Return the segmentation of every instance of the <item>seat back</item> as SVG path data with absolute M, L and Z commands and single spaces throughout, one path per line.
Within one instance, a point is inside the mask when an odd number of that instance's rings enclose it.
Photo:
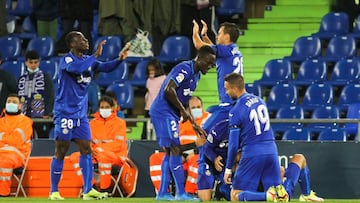
M 52 79 L 52 80 L 56 80 L 57 78 L 58 69 L 58 65 L 55 61 L 51 60 L 41 60 L 39 65 L 39 69 L 48 74 L 49 74 Z
M 291 56 L 290 57 L 298 58 L 299 61 L 302 61 L 311 58 L 315 58 L 321 55 L 321 42 L 319 38 L 317 37 L 305 36 L 301 36 L 303 37 L 300 37 L 296 40 L 292 50 Z
M 339 98 L 338 105 L 342 106 L 346 106 L 346 108 L 349 104 L 356 103 L 360 103 L 360 84 L 349 84 L 345 86 L 344 86 L 340 94 Z
M 296 87 L 290 84 L 277 84 L 271 88 L 269 95 L 266 102 L 269 109 L 277 109 L 283 106 L 296 105 L 297 103 L 298 96 L 298 92 Z
M 356 55 L 356 43 L 354 38 L 350 36 L 336 36 L 331 39 L 326 50 L 326 52 L 324 58 L 325 59 L 331 57 L 340 59 L 345 58 L 350 58 Z
M 101 41 L 106 40 L 106 44 L 103 46 L 103 50 L 101 55 L 98 58 L 98 60 L 103 61 L 109 61 L 114 59 L 118 57 L 119 53 L 121 50 L 123 46 L 121 37 L 119 36 L 113 35 L 115 36 L 102 36 L 98 38 L 94 44 L 94 46 L 93 50 L 97 50 L 96 49 Z
M 291 129 L 286 130 L 283 135 L 282 140 L 286 140 L 291 141 L 289 140 L 304 141 L 310 141 L 310 134 L 307 128 L 289 128 Z
M 101 86 L 106 87 L 107 87 L 115 82 L 120 83 L 124 82 L 124 81 L 128 80 L 129 70 L 128 63 L 124 61 L 120 63 L 117 68 L 110 72 L 100 72 L 95 80 L 96 83 Z
M 166 38 L 162 45 L 161 51 L 159 56 L 156 58 L 158 58 L 160 62 L 167 63 L 177 63 L 185 60 L 189 60 L 191 57 L 190 45 L 190 41 L 188 37 L 184 36 L 174 35 L 176 36 L 170 36 Z
M 347 140 L 347 136 L 345 130 L 340 128 L 333 128 L 331 129 L 326 129 L 320 132 L 319 137 L 318 135 L 318 140 L 321 141 L 342 141 L 346 142 Z
M 125 82 L 123 83 L 115 83 L 110 85 L 106 90 L 106 92 L 111 91 L 115 93 L 117 98 L 118 105 L 123 109 L 132 109 L 134 105 L 134 92 L 133 88 L 129 82 Z
M 303 108 L 307 108 L 314 109 L 320 106 L 329 105 L 333 104 L 333 89 L 331 85 L 325 84 L 312 84 L 307 88 L 304 96 L 302 106 L 303 104 Z
M 293 119 L 303 119 L 304 117 L 304 111 L 302 107 L 300 106 L 284 106 L 286 107 L 282 107 L 277 111 L 276 118 L 279 119 L 288 119 L 286 118 Z
M 25 70 L 25 66 L 22 62 L 16 61 L 5 61 L 1 66 L 3 70 L 5 70 L 13 75 L 16 80 L 23 74 Z
M 262 91 L 261 86 L 255 83 L 246 83 L 245 86 L 246 91 L 253 94 L 258 96 L 261 97 L 262 97 Z
M 98 111 L 99 99 L 100 101 L 101 94 L 99 85 L 92 81 L 89 86 L 88 93 L 89 112 L 91 114 L 92 114 Z
M 45 37 L 37 37 L 30 40 L 27 46 L 26 51 L 35 50 L 39 55 L 41 59 L 48 59 L 54 55 L 54 41 L 51 37 L 47 36 Z
M 11 3 L 8 12 L 8 14 L 16 16 L 29 16 L 32 12 L 31 0 L 17 0 L 16 3 L 16 5 L 14 9 L 11 8 Z
M 222 0 L 219 7 L 216 8 L 217 15 L 224 16 L 231 16 L 235 14 L 245 13 L 245 0 Z
M 335 64 L 330 80 L 329 79 L 330 84 L 335 85 L 345 85 L 351 83 L 357 83 L 360 79 L 360 61 L 357 59 L 342 59 Z
M 349 119 L 360 119 L 360 102 L 358 103 L 353 103 L 348 106 L 348 108 L 346 118 Z M 356 123 L 346 123 L 344 127 L 347 133 L 353 135 L 357 135 L 358 133 L 358 124 Z
M 288 82 L 291 78 L 292 70 L 290 61 L 289 61 L 285 59 L 272 59 L 267 62 L 264 68 L 264 70 L 261 79 L 255 82 L 262 84 L 260 85 L 275 85 L 275 84 Z
M 134 72 L 130 81 L 133 86 L 144 87 L 146 86 L 147 74 L 147 65 L 149 61 L 148 60 L 144 60 L 137 63 L 135 68 Z
M 21 54 L 21 41 L 19 38 L 15 37 L 1 37 L 0 40 L 0 52 L 2 55 L 2 61 L 16 60 Z
M 335 36 L 337 36 L 344 35 L 349 32 L 349 19 L 348 15 L 344 12 L 330 12 L 326 14 L 325 14 L 322 19 L 320 25 L 320 27 L 318 32 L 313 34 L 314 35 L 324 39 L 329 39 Z
M 322 83 L 326 80 L 327 74 L 327 66 L 325 62 L 317 59 L 313 59 L 311 60 L 307 60 L 301 63 L 300 67 L 296 75 L 296 76 L 292 82 L 295 84 L 300 85 L 309 85 L 313 83 Z

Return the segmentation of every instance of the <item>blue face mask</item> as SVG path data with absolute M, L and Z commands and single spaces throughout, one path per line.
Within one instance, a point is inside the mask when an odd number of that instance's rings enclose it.
M 202 116 L 202 108 L 193 108 L 195 109 L 191 109 L 191 113 L 194 118 L 195 119 L 203 117 Z
M 6 106 L 5 107 L 7 112 L 10 113 L 17 113 L 19 111 L 18 106 L 18 104 L 10 103 L 6 103 Z

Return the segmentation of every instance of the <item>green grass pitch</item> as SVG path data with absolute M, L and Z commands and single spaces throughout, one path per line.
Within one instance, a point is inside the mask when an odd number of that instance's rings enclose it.
M 115 203 L 159 203 L 154 199 L 156 198 L 111 198 L 104 200 L 100 200 L 83 201 L 82 199 L 78 198 L 68 198 L 63 201 L 51 201 L 45 198 L 20 198 L 10 197 L 6 197 L 4 198 L 0 198 L 0 203 L 5 202 L 20 203 L 24 202 L 29 203 L 42 203 L 49 202 L 47 203 L 53 202 L 51 203 L 58 202 L 68 202 L 77 203 L 84 202 L 89 203 L 94 202 Z M 325 199 L 325 203 L 356 203 L 360 202 L 360 199 Z M 290 202 L 300 202 L 297 200 L 293 200 Z M 179 201 L 175 201 L 180 203 L 182 203 Z M 217 201 L 213 201 L 211 202 L 215 202 Z M 220 201 L 223 202 L 225 201 Z

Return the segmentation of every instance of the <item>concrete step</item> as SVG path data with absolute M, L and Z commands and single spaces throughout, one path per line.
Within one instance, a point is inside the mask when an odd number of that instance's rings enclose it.
M 305 5 L 322 6 L 326 6 L 330 4 L 330 0 L 276 0 L 276 5 Z
M 312 30 L 317 31 L 319 28 L 319 22 L 313 23 L 315 22 L 303 23 L 275 23 L 277 22 L 269 24 L 267 23 L 254 23 L 248 24 L 248 30 Z
M 300 5 L 298 6 L 267 6 L 265 7 L 264 18 L 294 18 L 296 17 L 301 18 L 305 16 L 308 17 L 321 18 L 327 13 L 330 11 L 330 7 L 326 6 L 310 6 Z

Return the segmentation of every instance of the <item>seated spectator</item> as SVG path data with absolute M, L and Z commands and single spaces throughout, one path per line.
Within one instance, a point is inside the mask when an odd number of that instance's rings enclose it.
M 127 159 L 128 151 L 126 131 L 126 122 L 122 119 L 116 116 L 114 109 L 114 101 L 109 97 L 105 96 L 99 100 L 99 111 L 94 114 L 94 119 L 90 121 L 90 125 L 92 137 L 92 145 L 91 145 L 93 156 L 93 162 L 97 163 L 100 174 L 100 189 L 103 191 L 108 191 L 111 186 L 111 172 L 112 166 L 116 166 L 121 167 Z M 76 171 L 77 169 L 77 175 L 81 175 L 81 173 L 78 162 L 80 154 L 79 152 L 74 152 L 70 158 Z
M 0 119 L 0 163 L 0 196 L 7 196 L 10 194 L 11 180 L 13 169 L 23 167 L 28 156 L 31 150 L 31 142 L 30 142 L 33 132 L 32 124 L 33 124 L 32 120 L 26 116 L 21 113 L 21 104 L 18 95 L 14 94 L 11 94 L 7 97 L 5 111 Z
M 0 68 L 0 110 L 3 110 L 4 106 L 5 108 L 6 99 L 9 93 L 16 92 L 17 88 L 17 82 L 14 76 L 10 73 Z M 2 62 L 2 56 L 0 52 L 0 65 Z

